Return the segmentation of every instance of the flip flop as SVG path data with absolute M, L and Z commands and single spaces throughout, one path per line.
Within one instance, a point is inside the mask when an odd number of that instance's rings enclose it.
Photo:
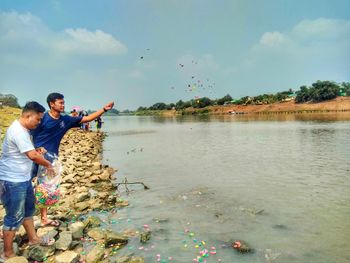
M 53 238 L 51 238 L 47 236 L 43 236 L 38 243 L 34 243 L 30 242 L 29 241 L 28 246 L 33 246 L 37 245 L 44 246 L 51 246 L 55 243 L 55 239 Z
M 1 254 L 0 257 L 0 263 L 2 263 L 7 262 L 5 261 L 11 258 L 7 258 L 4 254 Z
M 58 227 L 60 224 L 61 223 L 57 220 L 49 220 L 48 222 L 44 224 L 42 222 L 41 225 L 42 227 L 51 226 Z

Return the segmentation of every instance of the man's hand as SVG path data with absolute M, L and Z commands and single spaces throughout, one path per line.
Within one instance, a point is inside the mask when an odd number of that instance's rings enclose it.
M 48 166 L 50 167 L 45 167 L 46 169 L 47 175 L 51 177 L 54 177 L 55 175 L 55 170 L 53 166 Z
M 36 151 L 40 154 L 42 155 L 43 154 L 47 153 L 47 150 L 43 147 L 38 147 L 40 148 L 36 148 Z
M 109 102 L 111 103 L 106 104 L 104 107 L 105 110 L 109 110 L 113 108 L 114 104 L 114 102 Z

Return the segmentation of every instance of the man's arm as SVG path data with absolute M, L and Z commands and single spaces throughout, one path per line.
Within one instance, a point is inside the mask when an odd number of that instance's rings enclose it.
M 36 163 L 45 167 L 49 169 L 53 168 L 52 167 L 51 163 L 47 160 L 39 153 L 35 150 L 30 150 L 32 151 L 25 152 L 25 153 L 29 159 Z
M 114 104 L 114 102 L 109 102 L 111 103 L 106 104 L 103 108 L 87 116 L 84 116 L 80 122 L 80 123 L 84 123 L 92 121 L 103 114 L 107 111 L 113 108 Z

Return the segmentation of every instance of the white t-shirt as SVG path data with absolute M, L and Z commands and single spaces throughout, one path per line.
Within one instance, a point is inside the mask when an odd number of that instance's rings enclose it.
M 23 182 L 31 180 L 31 171 L 33 162 L 27 157 L 25 153 L 35 149 L 28 130 L 22 126 L 18 120 L 15 120 L 7 130 L 2 149 L 2 155 L 0 161 L 0 180 L 8 181 L 13 182 Z

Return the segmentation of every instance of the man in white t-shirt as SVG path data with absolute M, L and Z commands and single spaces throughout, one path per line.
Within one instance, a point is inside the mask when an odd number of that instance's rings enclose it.
M 51 163 L 35 150 L 29 131 L 37 127 L 41 121 L 45 108 L 37 102 L 29 102 L 24 106 L 20 120 L 15 120 L 7 130 L 2 149 L 2 155 L 0 159 L 0 176 L 1 200 L 5 209 L 6 213 L 3 226 L 4 252 L 0 257 L 2 261 L 15 256 L 13 249 L 13 240 L 17 230 L 23 224 L 28 236 L 30 246 L 35 244 L 48 245 L 54 244 L 54 240 L 46 238 L 40 239 L 37 235 L 34 226 L 33 219 L 33 215 L 35 211 L 35 198 L 33 188 L 31 181 L 31 171 L 33 162 L 45 166 L 48 170 L 52 172 L 52 168 Z

